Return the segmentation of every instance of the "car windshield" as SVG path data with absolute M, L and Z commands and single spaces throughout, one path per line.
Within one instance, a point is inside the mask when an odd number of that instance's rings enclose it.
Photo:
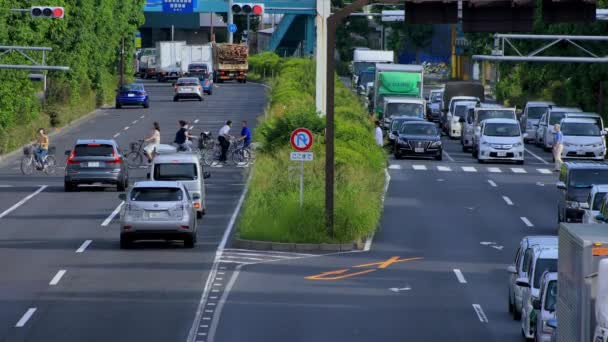
M 371 67 L 375 67 L 376 62 L 355 62 L 353 65 L 353 69 L 355 75 L 357 75 L 362 71 L 366 70 Z
M 543 114 L 547 111 L 547 108 L 545 107 L 529 107 L 527 111 L 527 115 L 528 119 L 540 119 Z
M 162 164 L 155 164 L 154 171 L 154 179 L 157 180 L 173 181 L 190 180 L 197 180 L 197 169 L 195 163 L 164 163 Z
M 370 82 L 374 82 L 375 80 L 375 74 L 370 72 L 363 72 L 361 73 L 358 81 L 360 85 L 365 85 Z
M 435 136 L 439 134 L 435 125 L 407 123 L 408 124 L 402 124 L 400 133 L 407 135 L 414 135 Z
M 464 118 L 466 112 L 469 105 L 467 104 L 458 104 L 455 109 L 454 116 L 462 117 Z
M 551 280 L 547 286 L 547 291 L 545 299 L 545 303 L 544 307 L 546 311 L 554 312 L 556 307 L 557 295 L 557 281 L 555 280 Z
M 486 123 L 484 130 L 483 135 L 487 136 L 504 137 L 518 137 L 521 133 L 518 124 L 500 123 Z
M 79 157 L 114 157 L 114 149 L 112 145 L 102 144 L 81 144 L 75 146 L 74 152 L 74 156 Z
M 131 201 L 146 202 L 170 202 L 181 201 L 183 196 L 182 190 L 178 188 L 166 188 L 152 187 L 148 188 L 144 187 L 137 187 L 132 190 L 130 195 Z
M 133 92 L 138 91 L 143 91 L 143 86 L 141 85 L 135 84 L 131 84 L 129 85 L 123 85 L 121 89 L 121 91 L 125 92 L 129 92 L 129 91 Z
M 185 86 L 198 86 L 199 84 L 198 80 L 194 79 L 189 79 L 191 80 L 183 80 L 178 82 L 177 85 L 178 87 Z
M 439 102 L 442 100 L 442 95 L 444 95 L 440 92 L 435 92 L 431 94 L 430 99 L 430 100 L 432 103 Z
M 604 198 L 605 198 L 606 194 L 605 192 L 600 192 L 596 193 L 593 204 L 591 210 L 598 211 L 599 211 Z
M 566 115 L 565 113 L 561 112 L 554 112 L 550 113 L 549 121 L 549 125 L 554 125 L 560 123 L 560 122 Z
M 561 129 L 564 136 L 600 136 L 601 134 L 600 128 L 594 123 L 580 123 L 568 122 L 561 125 Z
M 539 289 L 540 278 L 545 271 L 553 272 L 557 272 L 557 259 L 538 259 L 535 266 L 534 270 L 534 274 L 533 285 L 534 289 Z
M 576 188 L 590 188 L 594 184 L 604 184 L 608 183 L 608 169 L 583 169 L 579 170 L 571 170 L 570 173 L 569 187 Z
M 516 117 L 514 111 L 510 110 L 491 110 L 487 109 L 485 110 L 478 110 L 477 114 L 478 116 L 478 120 L 477 122 L 481 123 L 483 120 L 499 118 L 506 119 L 515 119 Z
M 391 126 L 391 132 L 398 131 L 400 130 L 402 124 L 408 120 L 400 119 L 396 119 L 392 121 Z
M 424 109 L 422 105 L 417 103 L 388 103 L 387 106 L 387 113 L 384 115 L 391 116 L 406 116 L 424 118 Z

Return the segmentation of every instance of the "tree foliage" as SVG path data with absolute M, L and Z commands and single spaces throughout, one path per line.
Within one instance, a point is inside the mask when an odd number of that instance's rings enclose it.
M 144 0 L 54 0 L 52 5 L 65 7 L 65 18 L 60 20 L 42 19 L 32 19 L 29 14 L 16 14 L 9 11 L 13 8 L 28 8 L 33 4 L 28 0 L 0 0 L 0 45 L 39 46 L 51 47 L 53 51 L 47 55 L 47 65 L 62 65 L 71 67 L 70 72 L 49 72 L 48 98 L 42 106 L 35 94 L 40 87 L 27 80 L 27 71 L 7 70 L 0 70 L 0 154 L 30 139 L 34 129 L 22 129 L 35 124 L 45 125 L 49 123 L 48 112 L 54 113 L 53 123 L 62 124 L 74 118 L 75 114 L 70 117 L 61 117 L 62 112 L 72 112 L 77 108 L 84 111 L 89 110 L 83 103 L 91 103 L 90 107 L 101 104 L 112 96 L 116 83 L 117 68 L 120 55 L 121 38 L 125 38 L 127 74 L 131 74 L 134 51 L 134 34 L 139 26 L 143 25 L 143 10 Z M 23 64 L 28 61 L 16 53 L 0 56 L 0 64 Z

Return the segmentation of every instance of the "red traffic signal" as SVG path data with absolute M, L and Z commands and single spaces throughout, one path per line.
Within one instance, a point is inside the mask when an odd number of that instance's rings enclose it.
M 65 12 L 64 7 L 52 7 L 40 6 L 36 6 L 30 8 L 30 13 L 33 18 L 41 18 L 60 19 L 64 18 Z
M 231 9 L 233 13 L 234 14 L 257 15 L 262 15 L 264 12 L 264 5 L 262 4 L 248 3 L 236 3 L 232 5 Z

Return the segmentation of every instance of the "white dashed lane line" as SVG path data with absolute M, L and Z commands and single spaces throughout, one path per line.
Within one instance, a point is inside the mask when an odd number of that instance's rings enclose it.
M 61 270 L 57 272 L 57 273 L 52 279 L 49 284 L 50 286 L 54 286 L 58 284 L 67 271 L 65 270 Z
M 462 169 L 465 172 L 477 172 L 477 169 L 474 167 L 467 166 L 463 166 Z
M 127 126 L 124 128 L 125 131 L 129 129 L 131 127 Z
M 199 121 L 199 119 L 195 119 L 194 122 L 194 124 L 197 124 Z
M 507 205 L 512 206 L 513 206 L 513 203 L 510 198 L 506 196 L 502 196 L 503 200 L 505 201 Z
M 524 217 L 520 217 L 520 218 L 524 223 L 527 227 L 534 227 L 534 226 L 528 218 Z
M 532 152 L 528 149 L 526 147 L 525 151 L 534 157 L 538 160 L 545 164 L 549 164 L 549 162 L 548 162 L 539 156 Z
M 489 167 L 488 170 L 489 172 L 494 173 L 500 173 L 502 172 L 500 168 L 496 167 Z
M 525 169 L 521 168 L 511 168 L 511 170 L 515 173 L 521 173 L 519 174 L 527 173 Z
M 493 187 L 497 187 L 497 185 L 494 181 L 490 180 L 488 180 L 488 183 Z
M 8 215 L 15 210 L 43 191 L 47 188 L 47 185 L 41 185 L 40 188 L 33 193 L 27 196 L 0 214 L 0 219 L 1 219 Z
M 16 324 L 15 327 L 20 328 L 25 326 L 29 320 L 34 314 L 36 312 L 37 308 L 33 307 L 35 308 L 29 308 L 20 319 Z
M 135 120 L 131 123 L 134 125 L 139 121 L 137 120 Z
M 479 304 L 474 304 L 472 305 L 478 317 L 480 322 L 484 323 L 488 323 L 488 319 L 484 312 L 482 308 Z
M 125 203 L 126 202 L 122 201 L 121 202 L 107 218 L 102 222 L 101 226 L 108 226 L 110 223 L 114 218 L 120 211 L 122 207 Z
M 117 133 L 112 137 L 117 138 L 119 136 L 120 136 L 121 133 L 119 133 L 121 132 Z
M 82 244 L 76 251 L 76 253 L 83 253 L 86 249 L 92 242 L 92 240 L 87 240 L 82 243 Z
M 459 283 L 464 284 L 468 283 L 467 282 L 465 278 L 460 269 L 455 269 L 453 270 L 459 282 Z
M 141 118 L 139 119 L 144 119 L 145 116 L 143 115 L 139 117 Z

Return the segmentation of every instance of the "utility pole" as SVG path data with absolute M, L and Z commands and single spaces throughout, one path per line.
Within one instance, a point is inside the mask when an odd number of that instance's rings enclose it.
M 232 13 L 233 0 L 228 0 L 228 12 L 227 14 L 228 26 L 231 26 L 233 23 L 233 11 Z M 233 43 L 233 33 L 228 30 L 228 43 Z
M 249 47 L 250 33 L 250 14 L 249 12 L 246 16 L 246 31 L 247 33 L 246 38 L 246 42 Z
M 123 86 L 125 82 L 124 76 L 125 58 L 125 41 L 123 36 L 121 39 L 121 47 L 120 70 L 120 87 L 122 87 Z
M 211 12 L 210 15 L 210 42 L 215 42 L 214 25 L 214 12 Z

